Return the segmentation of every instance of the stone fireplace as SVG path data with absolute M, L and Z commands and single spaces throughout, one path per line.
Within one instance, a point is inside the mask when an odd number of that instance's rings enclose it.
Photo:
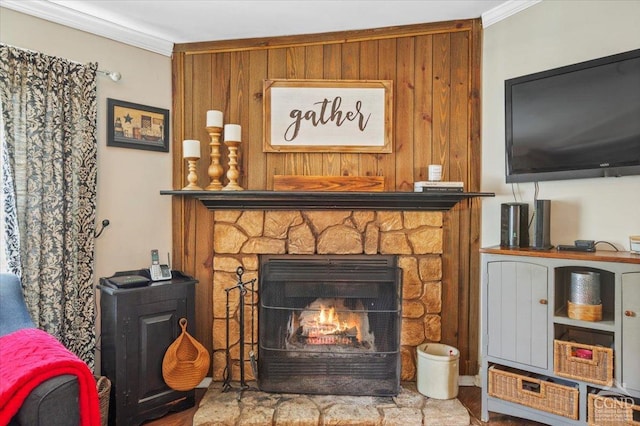
M 232 297 L 227 308 L 225 290 L 237 282 L 235 271 L 239 265 L 245 269 L 244 280 L 258 278 L 260 255 L 361 255 L 365 256 L 394 255 L 402 275 L 400 353 L 400 380 L 414 380 L 416 371 L 415 347 L 424 342 L 441 340 L 441 293 L 443 234 L 443 213 L 439 211 L 379 211 L 373 210 L 216 210 L 212 211 L 214 248 L 213 259 L 213 379 L 220 382 L 229 374 L 234 381 L 240 379 L 239 302 Z M 245 337 L 243 358 L 248 364 L 251 352 L 258 354 L 258 292 L 245 294 L 244 307 Z M 230 311 L 229 336 L 232 370 L 226 371 L 226 311 Z M 245 368 L 246 380 L 254 379 L 251 368 Z
M 400 358 L 399 354 L 401 293 L 401 271 L 397 268 L 396 256 L 373 255 L 260 255 L 258 387 L 264 391 L 285 393 L 396 396 L 400 389 Z

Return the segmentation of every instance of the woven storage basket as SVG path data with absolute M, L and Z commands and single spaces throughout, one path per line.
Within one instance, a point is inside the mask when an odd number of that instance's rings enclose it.
M 609 386 L 613 386 L 613 349 L 605 347 L 558 340 L 554 340 L 554 373 L 559 376 L 586 381 L 597 384 Z M 586 349 L 592 351 L 592 359 L 586 359 L 575 356 L 575 349 Z
M 530 377 L 516 372 L 503 370 L 492 366 L 489 370 L 489 387 L 488 394 L 493 397 L 520 404 L 533 408 L 569 418 L 578 420 L 578 410 L 579 390 L 573 387 L 551 382 L 541 378 Z
M 624 397 L 621 399 L 609 396 L 602 396 L 594 394 L 588 394 L 588 424 L 596 426 L 632 426 L 640 426 L 640 421 L 633 421 L 634 411 L 638 412 L 637 417 L 640 413 L 640 405 L 631 402 L 633 399 Z
M 162 366 L 162 371 L 164 379 L 168 386 L 175 390 L 182 391 L 190 390 L 196 387 L 206 375 L 210 364 L 209 353 L 203 346 L 186 331 L 187 321 L 185 318 L 181 318 L 179 322 L 182 329 L 181 333 L 178 337 L 168 348 L 164 356 Z
M 109 409 L 110 397 L 111 383 L 109 379 L 105 376 L 95 377 L 97 382 L 96 383 L 99 401 L 100 412 L 101 422 L 101 426 L 107 426 L 108 424 Z

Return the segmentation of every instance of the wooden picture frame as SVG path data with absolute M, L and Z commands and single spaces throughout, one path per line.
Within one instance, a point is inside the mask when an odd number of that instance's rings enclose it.
M 119 147 L 154 151 L 169 152 L 169 110 L 108 98 L 107 103 L 107 146 Z
M 263 107 L 264 127 L 263 152 L 334 152 L 357 153 L 392 153 L 393 82 L 389 80 L 315 80 L 270 79 L 264 80 Z

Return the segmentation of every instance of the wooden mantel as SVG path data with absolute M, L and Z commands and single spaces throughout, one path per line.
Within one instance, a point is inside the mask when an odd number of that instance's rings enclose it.
M 355 210 L 411 210 L 434 211 L 447 211 L 463 200 L 475 197 L 494 197 L 495 193 L 471 192 L 454 192 L 432 193 L 410 192 L 344 192 L 322 191 L 206 191 L 164 190 L 159 194 L 198 198 L 209 210 L 325 210 L 332 209 Z

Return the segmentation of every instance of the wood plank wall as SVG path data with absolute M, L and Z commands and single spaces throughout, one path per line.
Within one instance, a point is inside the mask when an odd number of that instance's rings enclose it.
M 356 31 L 259 39 L 194 43 L 175 45 L 173 59 L 173 188 L 179 189 L 186 185 L 185 163 L 182 159 L 182 139 L 201 140 L 201 158 L 208 159 L 210 138 L 206 131 L 206 110 L 223 110 L 225 123 L 239 123 L 242 127 L 242 143 L 239 153 L 240 185 L 247 189 L 272 189 L 273 175 L 384 176 L 387 191 L 412 191 L 414 181 L 426 180 L 426 165 L 443 164 L 443 179 L 464 181 L 466 190 L 478 192 L 480 185 L 480 91 L 481 23 L 476 19 Z M 326 153 L 262 153 L 263 109 L 262 98 L 263 80 L 270 78 L 349 79 L 393 80 L 394 85 L 393 154 Z M 476 375 L 478 362 L 479 316 L 479 256 L 480 200 L 464 201 L 445 215 L 445 244 L 443 258 L 442 342 L 458 347 L 461 352 L 461 374 Z M 174 197 L 173 208 L 174 226 L 173 233 L 174 267 L 198 278 L 196 308 L 196 336 L 210 350 L 212 346 L 212 214 L 199 201 L 184 197 Z M 209 183 L 206 160 L 199 162 L 199 182 L 202 187 Z M 222 145 L 222 165 L 227 165 L 227 149 Z

